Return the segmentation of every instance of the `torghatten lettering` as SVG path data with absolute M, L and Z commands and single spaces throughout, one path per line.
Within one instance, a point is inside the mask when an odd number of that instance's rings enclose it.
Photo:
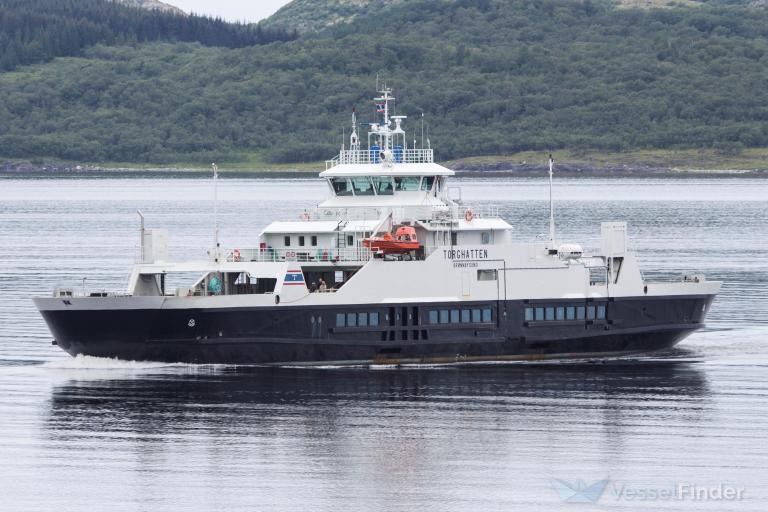
M 452 260 L 463 259 L 461 260 L 482 259 L 488 259 L 488 253 L 487 249 L 444 249 L 444 258 Z

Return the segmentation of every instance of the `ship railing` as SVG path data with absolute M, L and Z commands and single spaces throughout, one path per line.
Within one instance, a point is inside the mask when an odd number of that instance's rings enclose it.
M 501 218 L 501 212 L 499 206 L 489 205 L 454 204 L 444 208 L 433 209 L 431 220 L 436 223 L 452 223 L 464 219 L 468 220 L 478 218 Z
M 329 170 L 338 165 L 349 164 L 380 164 L 385 162 L 381 150 L 377 149 L 368 149 L 364 150 L 341 150 L 338 156 L 326 161 L 326 170 Z M 405 163 L 434 163 L 434 154 L 432 149 L 401 149 L 395 148 L 392 152 L 392 161 L 394 164 Z
M 336 221 L 340 222 L 360 220 L 372 221 L 382 219 L 391 213 L 395 222 L 419 220 L 443 223 L 455 222 L 467 218 L 467 212 L 472 211 L 472 218 L 498 218 L 502 216 L 499 206 L 487 205 L 466 205 L 454 204 L 437 206 L 425 205 L 418 205 L 387 208 L 356 207 L 352 208 L 321 208 L 304 210 L 299 217 L 303 221 Z
M 371 250 L 363 247 L 337 248 L 321 248 L 317 247 L 295 248 L 282 248 L 261 247 L 255 248 L 232 249 L 225 251 L 227 262 L 326 262 L 330 263 L 341 262 L 365 262 L 371 258 Z

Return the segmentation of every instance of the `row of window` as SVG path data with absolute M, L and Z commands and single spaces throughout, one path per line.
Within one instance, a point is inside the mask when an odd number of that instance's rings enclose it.
M 453 309 L 433 310 L 429 311 L 429 324 L 482 323 L 492 322 L 493 313 L 491 308 L 485 308 L 483 309 Z
M 379 326 L 379 312 L 364 312 L 362 313 L 340 313 L 336 315 L 336 327 L 356 327 Z
M 284 236 L 284 247 L 291 247 L 292 237 L 288 236 Z M 302 247 L 305 246 L 306 240 L 305 236 L 301 235 L 302 236 L 298 236 L 298 246 Z M 318 237 L 313 234 L 310 238 L 311 246 L 316 247 L 318 244 Z
M 590 320 L 604 320 L 606 317 L 606 305 L 590 305 L 588 306 L 547 306 L 527 307 L 525 310 L 525 321 L 567 321 Z
M 475 309 L 453 309 L 433 310 L 429 311 L 429 324 L 435 324 L 482 323 L 488 323 L 493 321 L 493 312 L 491 308 Z M 380 325 L 380 316 L 378 312 L 363 312 L 359 313 L 338 313 L 336 316 L 336 327 L 366 327 L 371 326 L 375 327 Z
M 398 177 L 380 176 L 370 177 L 360 176 L 358 177 L 336 177 L 329 180 L 332 188 L 337 196 L 353 196 L 393 195 L 395 191 L 431 191 L 437 177 L 430 176 L 424 177 Z

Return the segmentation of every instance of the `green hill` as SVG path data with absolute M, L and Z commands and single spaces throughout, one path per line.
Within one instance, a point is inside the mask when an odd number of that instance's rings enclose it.
M 143 43 L 107 40 L 66 57 L 0 74 L 0 157 L 26 159 L 54 157 L 71 160 L 170 163 L 175 162 L 246 161 L 255 158 L 276 162 L 312 161 L 328 157 L 337 149 L 352 106 L 357 106 L 364 123 L 374 119 L 370 98 L 377 73 L 396 89 L 398 112 L 414 115 L 426 114 L 430 139 L 440 159 L 562 149 L 612 151 L 707 148 L 734 154 L 747 147 L 768 147 L 768 11 L 747 6 L 709 2 L 694 7 L 636 8 L 591 0 L 413 0 L 365 9 L 348 21 L 317 31 L 308 31 L 297 40 L 230 48 L 175 42 L 173 38 Z M 327 2 L 305 0 L 291 5 L 315 6 L 320 13 Z
M 153 10 L 158 10 L 175 13 L 176 14 L 186 14 L 181 9 L 167 3 L 156 0 L 116 0 L 120 3 L 130 6 Z
M 265 26 L 296 30 L 301 33 L 313 32 L 353 21 L 358 16 L 380 11 L 384 7 L 394 4 L 404 3 L 406 0 L 328 0 L 321 2 L 314 0 L 294 0 L 280 9 L 273 15 L 262 23 Z

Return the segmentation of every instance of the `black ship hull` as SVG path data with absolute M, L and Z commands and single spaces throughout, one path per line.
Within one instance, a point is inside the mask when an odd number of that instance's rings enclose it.
M 213 364 L 374 364 L 444 363 L 565 358 L 588 358 L 652 352 L 669 348 L 701 327 L 714 295 L 663 297 L 632 297 L 590 300 L 569 299 L 384 305 L 380 304 L 321 307 L 274 307 L 211 309 L 110 309 L 102 302 L 98 308 L 40 308 L 58 346 L 70 354 L 136 360 Z

